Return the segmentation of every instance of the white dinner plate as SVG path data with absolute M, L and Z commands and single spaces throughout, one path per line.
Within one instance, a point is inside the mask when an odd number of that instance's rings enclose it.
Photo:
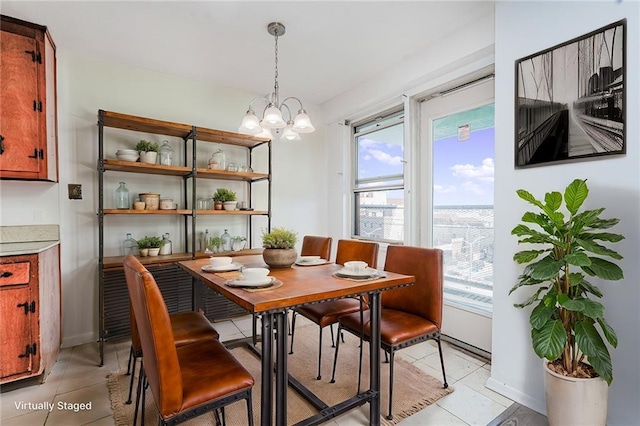
M 344 277 L 361 278 L 374 277 L 379 275 L 378 271 L 373 268 L 368 267 L 361 271 L 354 271 L 347 268 L 344 268 L 336 272 L 336 275 Z
M 311 266 L 322 265 L 327 263 L 329 262 L 325 259 L 315 259 L 317 260 L 309 261 L 299 260 L 295 262 L 296 265 L 303 266 Z
M 208 272 L 217 272 L 234 271 L 239 270 L 242 268 L 242 264 L 232 262 L 232 263 L 226 265 L 218 266 L 210 265 L 206 265 L 202 266 L 202 270 Z
M 272 285 L 274 281 L 274 277 L 267 276 L 267 277 L 256 280 L 249 281 L 244 279 L 237 279 L 228 281 L 226 284 L 231 287 L 263 287 Z

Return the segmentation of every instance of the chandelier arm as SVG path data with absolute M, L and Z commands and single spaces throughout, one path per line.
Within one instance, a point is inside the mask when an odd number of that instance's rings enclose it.
M 292 117 L 291 110 L 288 105 L 287 105 L 283 102 L 280 107 L 281 112 L 282 111 L 282 107 L 286 108 L 286 109 L 288 113 L 288 120 L 285 121 L 291 121 L 292 119 Z
M 303 105 L 300 99 L 296 97 L 291 96 L 286 98 L 282 101 L 283 106 L 288 100 L 292 99 L 295 100 L 299 103 L 300 107 L 301 110 L 305 110 L 304 109 Z

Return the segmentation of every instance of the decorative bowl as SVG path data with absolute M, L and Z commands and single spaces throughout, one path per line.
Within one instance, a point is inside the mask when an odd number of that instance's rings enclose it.
M 136 152 L 136 154 L 124 154 L 116 153 L 116 156 L 118 160 L 122 161 L 135 162 L 138 160 L 139 156 Z

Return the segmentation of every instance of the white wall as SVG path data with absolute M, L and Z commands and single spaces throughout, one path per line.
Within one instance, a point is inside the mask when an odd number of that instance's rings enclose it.
M 618 217 L 622 222 L 611 231 L 625 235 L 626 239 L 613 247 L 626 258 L 620 263 L 625 273 L 625 280 L 613 282 L 595 282 L 603 291 L 607 320 L 618 334 L 619 346 L 613 350 L 614 380 L 610 388 L 608 425 L 636 425 L 640 416 L 640 370 L 637 363 L 640 358 L 640 312 L 638 305 L 640 298 L 638 250 L 639 245 L 640 190 L 639 103 L 640 2 L 546 2 L 542 5 L 535 2 L 496 2 L 496 85 L 495 256 L 492 373 L 490 386 L 509 397 L 544 413 L 544 397 L 542 363 L 531 350 L 529 312 L 513 308 L 513 304 L 527 297 L 523 290 L 509 298 L 508 291 L 516 281 L 521 269 L 512 259 L 512 254 L 519 249 L 511 232 L 528 206 L 515 195 L 516 189 L 525 188 L 540 198 L 550 190 L 561 190 L 575 178 L 588 178 L 590 193 L 586 208 L 607 207 L 604 217 Z M 623 18 L 627 18 L 627 154 L 586 161 L 517 170 L 513 167 L 514 149 L 514 60 L 585 34 Z
M 101 109 L 236 132 L 249 101 L 256 95 L 77 55 L 58 46 L 58 52 L 59 184 L 36 182 L 2 181 L 2 200 L 0 211 L 3 225 L 26 225 L 34 223 L 59 223 L 61 234 L 63 345 L 67 346 L 96 340 L 98 327 L 97 232 L 97 111 Z M 327 232 L 324 201 L 327 191 L 325 165 L 325 130 L 317 108 L 312 105 L 307 108 L 317 128 L 316 133 L 305 135 L 300 142 L 273 141 L 273 205 L 272 226 L 284 226 L 296 230 L 300 236 L 309 233 L 323 234 Z M 109 228 L 105 235 L 105 254 L 117 256 L 126 232 L 133 232 L 135 237 L 155 233 L 171 232 L 174 245 L 180 245 L 178 221 L 139 221 L 108 217 Z M 150 190 L 168 194 L 175 189 L 175 181 L 167 182 L 165 177 L 119 174 L 129 187 L 132 195 Z M 105 138 L 106 144 L 112 144 L 106 151 L 107 158 L 126 144 L 136 144 L 139 134 L 121 132 Z M 83 200 L 67 200 L 67 183 L 82 183 Z M 117 180 L 110 179 L 104 193 L 109 197 L 117 185 Z M 210 231 L 223 231 L 212 222 Z M 207 144 L 208 156 L 213 152 L 214 145 Z M 176 151 L 180 148 L 174 138 Z M 159 141 L 165 138 L 153 135 Z M 113 148 L 115 142 L 123 145 Z M 260 228 L 253 231 L 260 234 Z

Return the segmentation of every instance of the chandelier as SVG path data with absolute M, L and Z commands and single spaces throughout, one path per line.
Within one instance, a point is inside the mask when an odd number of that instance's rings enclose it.
M 267 29 L 270 34 L 275 37 L 275 67 L 274 90 L 269 97 L 259 97 L 252 100 L 239 128 L 239 132 L 273 139 L 271 131 L 274 128 L 278 134 L 282 130 L 281 140 L 300 140 L 300 133 L 310 133 L 316 131 L 310 119 L 303 107 L 302 103 L 297 97 L 287 97 L 280 103 L 279 96 L 278 71 L 278 38 L 285 34 L 285 26 L 277 22 L 273 22 L 268 25 Z M 257 102 L 262 102 L 266 105 L 263 111 L 261 120 L 257 117 L 253 109 L 253 105 Z M 287 104 L 294 101 L 300 106 L 294 119 L 291 107 Z

